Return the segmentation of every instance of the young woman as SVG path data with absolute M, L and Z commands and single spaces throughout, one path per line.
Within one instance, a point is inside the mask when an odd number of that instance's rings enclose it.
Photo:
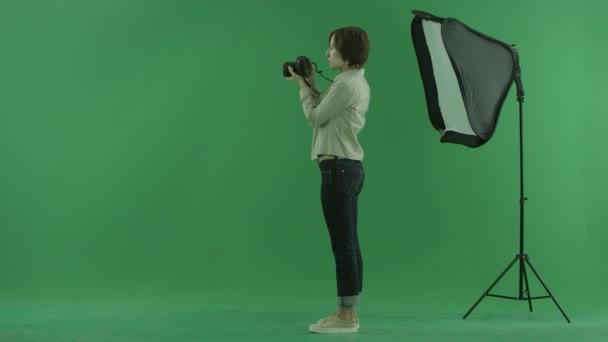
M 370 90 L 363 67 L 368 57 L 370 45 L 367 33 L 359 27 L 348 26 L 335 30 L 329 34 L 329 47 L 326 53 L 330 68 L 341 70 L 325 93 L 319 94 L 313 74 L 307 80 L 296 74 L 290 66 L 291 77 L 286 78 L 300 84 L 300 98 L 306 118 L 313 131 L 311 159 L 317 161 L 321 175 L 321 202 L 334 256 L 337 287 L 338 308 L 335 313 L 309 326 L 310 331 L 316 333 L 349 333 L 358 332 L 359 322 L 355 309 L 361 298 L 363 274 L 363 265 L 358 236 L 357 218 L 358 210 L 358 198 L 364 183 L 363 150 L 358 140 L 358 135 L 364 126 L 370 99 Z

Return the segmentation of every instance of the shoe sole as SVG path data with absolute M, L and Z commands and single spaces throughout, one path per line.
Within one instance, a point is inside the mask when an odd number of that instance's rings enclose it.
M 353 327 L 333 328 L 322 328 L 316 325 L 313 325 L 309 327 L 309 331 L 313 333 L 324 334 L 336 334 L 351 333 L 355 333 L 359 330 L 358 329 L 357 327 Z

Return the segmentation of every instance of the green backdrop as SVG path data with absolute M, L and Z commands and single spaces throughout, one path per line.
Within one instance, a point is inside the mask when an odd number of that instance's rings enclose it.
M 604 102 L 608 87 L 605 64 L 608 52 L 604 14 L 608 6 L 598 1 L 395 1 L 391 0 L 339 2 L 323 1 L 165 1 L 131 0 L 62 1 L 2 0 L 0 12 L 0 299 L 46 301 L 150 300 L 189 301 L 204 305 L 293 307 L 336 303 L 332 256 L 320 205 L 318 166 L 309 158 L 312 133 L 301 110 L 297 86 L 282 77 L 281 64 L 303 54 L 311 57 L 330 78 L 337 74 L 326 65 L 327 34 L 335 28 L 358 24 L 369 32 L 372 49 L 365 71 L 373 93 L 367 123 L 359 138 L 365 150 L 366 183 L 360 199 L 360 237 L 365 260 L 364 305 L 369 307 L 467 310 L 518 252 L 519 228 L 518 117 L 514 86 L 510 91 L 492 141 L 478 149 L 441 143 L 429 120 L 409 29 L 413 8 L 457 19 L 490 36 L 519 47 L 525 92 L 524 121 L 526 203 L 526 253 L 567 313 L 575 320 L 583 312 L 606 311 L 608 274 L 606 266 L 608 236 L 604 194 L 608 186 L 604 130 L 608 123 Z M 495 292 L 516 296 L 518 271 L 514 269 Z M 476 310 L 491 305 L 524 313 L 528 307 L 488 298 Z M 545 301 L 538 309 L 561 317 L 552 303 Z M 543 292 L 530 272 L 533 295 Z M 317 76 L 322 90 L 330 84 Z

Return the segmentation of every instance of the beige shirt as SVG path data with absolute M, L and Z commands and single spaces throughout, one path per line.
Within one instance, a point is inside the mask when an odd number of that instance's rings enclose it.
M 329 88 L 321 96 L 307 87 L 301 88 L 300 93 L 303 109 L 309 125 L 313 128 L 311 159 L 315 160 L 320 155 L 327 154 L 350 159 L 363 160 L 364 152 L 358 141 L 358 135 L 365 124 L 365 116 L 369 106 L 370 98 L 370 89 L 367 81 L 364 76 L 365 69 L 353 69 L 345 71 L 336 76 Z

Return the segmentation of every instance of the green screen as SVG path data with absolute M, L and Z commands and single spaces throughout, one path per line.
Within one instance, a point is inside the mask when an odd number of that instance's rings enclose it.
M 525 253 L 573 322 L 592 313 L 608 313 L 607 219 L 604 201 L 608 166 L 603 135 L 607 122 L 604 98 L 608 90 L 605 62 L 608 56 L 604 15 L 608 6 L 601 1 L 392 1 L 222 1 L 74 0 L 34 1 L 3 0 L 0 4 L 0 242 L 0 301 L 15 303 L 136 302 L 194 303 L 203 308 L 319 308 L 323 314 L 336 308 L 334 266 L 320 203 L 319 167 L 310 158 L 312 131 L 305 121 L 298 95 L 298 86 L 283 79 L 282 64 L 305 54 L 331 79 L 338 74 L 325 63 L 329 32 L 339 27 L 358 24 L 370 35 L 371 53 L 365 67 L 372 94 L 366 125 L 359 138 L 365 152 L 366 181 L 359 203 L 359 231 L 365 266 L 361 312 L 395 310 L 450 311 L 458 320 L 519 251 L 519 119 L 514 85 L 510 91 L 491 141 L 478 149 L 441 143 L 429 120 L 422 85 L 410 34 L 411 10 L 417 9 L 443 17 L 454 17 L 475 29 L 518 48 L 526 97 L 524 104 L 525 222 Z M 527 304 L 486 297 L 468 320 L 479 319 L 485 313 L 529 316 Z M 496 287 L 496 293 L 517 296 L 516 266 Z M 564 319 L 550 300 L 535 301 L 536 311 L 561 324 Z M 532 296 L 545 294 L 532 272 L 528 272 Z M 330 83 L 317 76 L 317 82 L 323 91 Z

